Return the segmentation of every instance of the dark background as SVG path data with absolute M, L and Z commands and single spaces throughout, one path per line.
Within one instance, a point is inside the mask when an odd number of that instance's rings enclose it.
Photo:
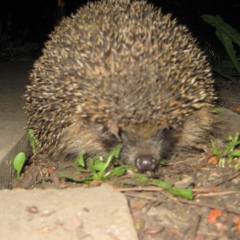
M 42 49 L 43 43 L 47 40 L 48 35 L 63 16 L 67 16 L 76 11 L 76 9 L 85 4 L 88 1 L 74 0 L 64 0 L 64 6 L 59 8 L 57 0 L 0 0 L 0 36 L 8 36 L 8 40 L 19 39 L 18 44 L 22 44 L 29 42 L 38 44 L 38 50 Z M 209 0 L 156 0 L 154 1 L 149 1 L 156 6 L 161 7 L 164 13 L 172 13 L 173 17 L 177 17 L 178 21 L 188 26 L 192 32 L 194 36 L 198 38 L 200 45 L 203 46 L 206 41 L 213 46 L 213 48 L 217 49 L 222 47 L 215 35 L 215 29 L 203 21 L 200 16 L 204 14 L 220 15 L 227 23 L 239 30 L 240 26 L 240 1 L 238 0 L 233 1 Z M 5 41 L 0 39 L 0 45 Z

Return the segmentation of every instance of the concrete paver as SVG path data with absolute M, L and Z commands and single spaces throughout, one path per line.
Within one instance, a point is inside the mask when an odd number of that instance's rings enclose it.
M 0 239 L 17 240 L 33 239 L 38 240 L 46 239 L 57 240 L 61 239 L 64 240 L 78 240 L 82 239 L 87 240 L 134 240 L 138 239 L 134 228 L 132 219 L 130 215 L 126 199 L 124 195 L 109 187 L 96 187 L 94 188 L 72 188 L 59 190 L 53 189 L 39 190 L 41 189 L 25 190 L 4 190 L 0 191 L 0 220 L 1 224 L 0 229 Z

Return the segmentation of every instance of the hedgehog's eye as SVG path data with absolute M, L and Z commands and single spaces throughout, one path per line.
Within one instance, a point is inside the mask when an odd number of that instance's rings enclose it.
M 166 140 L 171 138 L 172 134 L 172 129 L 161 129 L 163 130 L 159 130 L 155 135 L 153 138 L 154 139 L 157 141 L 161 142 L 162 143 L 163 141 L 167 141 Z
M 121 131 L 119 132 L 121 140 L 122 144 L 123 142 L 124 147 L 125 145 L 134 146 L 136 145 L 136 141 L 140 140 L 136 138 L 135 135 L 131 134 L 133 133 L 129 133 L 126 131 Z
M 119 141 L 112 135 L 104 138 L 101 138 L 101 142 L 103 146 L 103 148 L 107 150 L 108 151 L 112 150 L 114 148 L 118 145 L 119 145 Z

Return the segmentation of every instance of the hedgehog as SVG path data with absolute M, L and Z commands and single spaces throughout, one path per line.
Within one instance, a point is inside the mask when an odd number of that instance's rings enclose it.
M 201 150 L 207 143 L 216 121 L 214 110 L 216 95 L 214 89 L 214 82 L 209 65 L 204 54 L 200 49 L 196 40 L 185 26 L 180 24 L 169 14 L 163 14 L 161 9 L 157 9 L 145 1 L 115 0 L 102 0 L 98 2 L 90 2 L 78 10 L 74 16 L 64 18 L 61 22 L 49 36 L 49 40 L 45 44 L 42 55 L 35 63 L 30 75 L 30 83 L 25 92 L 26 103 L 25 108 L 28 121 L 28 128 L 33 129 L 42 146 L 41 151 L 53 161 L 68 160 L 74 160 L 85 152 L 90 157 L 104 156 L 121 144 L 122 148 L 120 160 L 123 164 L 133 165 L 140 171 L 154 171 L 158 168 L 160 159 L 169 159 L 174 153 Z

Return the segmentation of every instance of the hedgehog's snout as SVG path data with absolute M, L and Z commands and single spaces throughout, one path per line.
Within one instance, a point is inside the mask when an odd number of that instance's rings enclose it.
M 138 156 L 135 160 L 135 165 L 136 167 L 140 172 L 151 171 L 153 172 L 157 170 L 158 165 L 158 161 L 150 155 L 142 155 Z

